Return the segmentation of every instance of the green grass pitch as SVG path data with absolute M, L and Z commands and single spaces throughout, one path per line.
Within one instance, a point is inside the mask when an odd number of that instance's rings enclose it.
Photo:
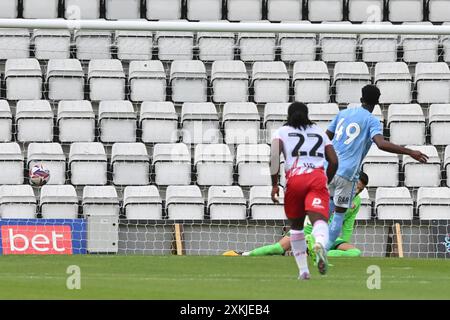
M 2 256 L 0 260 L 0 299 L 172 299 L 176 300 L 207 299 L 274 299 L 427 299 L 450 299 L 450 260 L 441 260 L 362 258 L 354 259 L 338 258 L 330 260 L 333 265 L 326 276 L 319 275 L 316 269 L 311 266 L 312 277 L 310 281 L 297 281 L 297 269 L 293 257 L 259 257 L 185 256 L 181 257 L 173 256 Z M 66 285 L 67 276 L 66 271 L 69 265 L 78 265 L 81 270 L 81 290 L 67 290 Z M 372 265 L 380 266 L 381 273 L 381 290 L 371 290 L 367 289 L 367 268 Z

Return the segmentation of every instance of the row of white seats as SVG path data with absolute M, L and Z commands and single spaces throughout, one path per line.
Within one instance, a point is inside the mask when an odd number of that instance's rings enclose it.
M 166 218 L 173 220 L 205 220 L 205 201 L 198 186 L 169 186 L 166 192 L 165 209 L 157 186 L 145 186 L 143 187 L 125 187 L 122 205 L 126 219 L 135 220 L 155 220 L 163 219 L 163 209 L 167 212 Z M 251 188 L 248 202 L 239 186 L 211 186 L 208 191 L 208 197 L 206 203 L 206 207 L 210 220 L 246 220 L 248 211 L 252 220 L 286 220 L 283 205 L 284 199 L 284 191 L 280 189 L 280 204 L 276 205 L 272 203 L 270 196 L 271 186 Z M 78 217 L 79 209 L 79 203 L 75 188 L 69 184 L 62 186 L 45 186 L 41 189 L 39 205 L 39 209 L 42 219 L 74 219 Z M 11 185 L 0 186 L 0 219 L 36 219 L 38 206 L 33 190 L 29 185 L 9 186 Z M 408 189 L 404 187 L 398 188 L 377 188 L 374 209 L 378 220 L 412 220 L 414 216 L 414 202 Z M 86 186 L 83 191 L 82 206 L 83 216 L 119 216 L 121 209 L 121 204 L 115 188 L 111 186 Z M 420 220 L 450 220 L 450 188 L 419 188 L 417 198 L 417 210 Z M 366 190 L 361 194 L 362 204 L 356 220 L 370 220 L 372 216 L 372 202 L 369 198 Z
M 249 87 L 253 88 L 253 99 L 255 103 L 288 102 L 290 98 L 291 79 L 284 62 L 254 62 L 252 70 L 252 76 L 250 80 L 243 61 L 217 61 L 213 63 L 209 79 L 203 62 L 196 60 L 175 61 L 171 64 L 169 80 L 161 61 L 133 61 L 130 65 L 128 76 L 128 84 L 131 101 L 166 101 L 169 86 L 171 90 L 171 100 L 178 103 L 189 102 L 208 102 L 208 87 L 212 88 L 211 100 L 218 103 L 229 102 L 245 102 L 249 100 Z M 403 62 L 380 62 L 375 65 L 373 80 L 368 66 L 363 62 L 340 62 L 335 65 L 333 79 L 330 75 L 326 63 L 322 61 L 296 62 L 293 69 L 292 80 L 295 100 L 307 103 L 329 103 L 331 88 L 336 90 L 336 103 L 352 103 L 360 99 L 362 87 L 373 82 L 379 87 L 381 92 L 380 103 L 411 103 L 415 89 L 418 103 L 450 103 L 450 68 L 445 62 L 429 63 L 417 63 L 415 70 L 414 82 L 407 64 Z M 87 78 L 89 86 L 89 97 L 91 101 L 112 100 L 125 100 L 127 91 L 127 78 L 119 59 L 90 60 Z M 84 100 L 85 76 L 80 62 L 75 59 L 55 59 L 49 61 L 45 77 L 50 100 Z M 42 98 L 42 71 L 37 59 L 8 59 L 5 66 L 6 96 L 7 100 L 34 100 Z
M 69 30 L 55 30 L 35 29 L 31 37 L 28 29 L 1 29 L 0 34 L 0 59 L 30 58 L 30 44 L 34 44 L 34 56 L 40 60 L 71 58 L 73 44 L 76 58 L 81 60 L 104 59 L 111 59 L 115 50 L 120 60 L 152 60 L 153 50 L 157 48 L 157 58 L 162 61 L 181 60 L 193 60 L 195 55 L 195 48 L 198 48 L 198 58 L 203 61 L 235 60 L 235 49 L 239 48 L 239 59 L 245 62 L 264 61 L 275 61 L 278 47 L 283 61 L 314 61 L 320 48 L 320 60 L 327 62 L 348 62 L 357 61 L 359 49 L 362 53 L 362 60 L 366 62 L 396 62 L 399 55 L 398 49 L 402 48 L 402 60 L 409 63 L 424 62 L 437 62 L 439 58 L 439 46 L 443 47 L 443 60 L 450 63 L 450 36 L 424 35 L 370 35 L 340 34 L 320 34 L 264 33 L 238 33 L 236 38 L 235 33 L 187 32 L 171 32 L 163 31 L 154 33 L 146 31 L 94 31 L 78 30 L 72 35 Z M 419 23 L 427 27 L 432 23 Z M 299 21 L 295 23 L 311 23 L 307 21 Z M 343 25 L 351 22 L 342 22 Z
M 161 143 L 175 143 L 179 141 L 188 144 L 203 144 L 224 142 L 228 144 L 252 144 L 264 142 L 270 145 L 274 131 L 286 123 L 288 103 L 267 103 L 264 108 L 264 115 L 262 120 L 255 103 L 250 102 L 233 102 L 225 103 L 220 114 L 213 103 L 183 103 L 180 115 L 172 102 L 145 102 L 141 104 L 140 111 L 136 112 L 130 101 L 101 101 L 95 116 L 91 103 L 87 101 L 59 101 L 56 119 L 49 102 L 45 100 L 22 100 L 17 103 L 14 118 L 7 100 L 0 100 L 0 142 L 16 141 L 21 143 L 58 141 L 62 143 L 85 142 L 93 142 L 97 139 L 103 143 L 132 142 L 141 141 L 148 144 Z M 450 104 L 432 104 L 428 110 L 426 118 L 423 108 L 418 104 L 390 104 L 386 120 L 379 105 L 376 106 L 373 113 L 381 122 L 382 127 L 389 130 L 389 138 L 391 142 L 402 145 L 425 145 L 428 135 L 432 145 L 441 146 L 450 145 L 448 130 L 450 126 Z M 325 131 L 340 110 L 336 103 L 314 103 L 308 105 L 310 118 Z M 359 103 L 351 103 L 348 108 L 360 107 Z M 55 141 L 56 128 L 58 133 Z
M 233 185 L 235 171 L 238 175 L 237 183 L 241 186 L 270 185 L 270 147 L 266 144 L 238 144 L 235 156 L 227 144 L 196 144 L 193 158 L 187 145 L 181 143 L 175 144 L 155 144 L 151 159 L 144 144 L 140 143 L 117 143 L 113 145 L 109 160 L 112 176 L 112 183 L 116 185 L 147 185 L 151 183 L 151 171 L 155 174 L 154 182 L 158 185 L 189 185 L 194 178 L 195 183 L 202 186 L 219 185 Z M 103 144 L 95 143 L 73 143 L 70 147 L 70 153 L 68 157 L 68 169 L 70 173 L 70 183 L 74 185 L 108 185 L 108 159 Z M 450 187 L 450 146 L 446 147 L 443 162 L 440 158 L 435 146 L 408 146 L 429 155 L 429 162 L 423 165 L 406 155 L 402 157 L 401 168 L 404 173 L 404 185 L 411 188 L 441 186 L 444 170 L 447 177 L 446 183 Z M 397 187 L 400 182 L 400 162 L 398 156 L 380 150 L 373 145 L 363 163 L 363 169 L 370 177 L 370 187 Z M 51 171 L 50 184 L 66 184 L 66 156 L 58 143 L 33 143 L 28 146 L 26 163 L 29 170 L 34 164 L 42 164 Z M 23 170 L 25 159 L 18 143 L 0 143 L 0 167 L 3 173 L 0 177 L 0 184 L 22 184 L 24 180 Z M 192 178 L 192 165 L 194 165 L 196 177 Z M 284 186 L 284 175 L 281 174 Z
M 450 4 L 445 0 L 302 0 L 169 0 L 62 0 L 2 0 L 0 8 L 1 18 L 14 18 L 19 17 L 19 1 L 23 4 L 23 9 L 21 15 L 25 18 L 44 18 L 48 19 L 62 17 L 69 19 L 97 19 L 104 17 L 109 20 L 124 19 L 139 19 L 143 17 L 151 20 L 168 19 L 179 19 L 185 17 L 190 20 L 219 20 L 225 15 L 230 21 L 253 20 L 260 20 L 267 15 L 268 20 L 279 21 L 287 19 L 300 20 L 306 15 L 310 21 L 341 21 L 348 17 L 350 21 L 358 22 L 367 21 L 372 15 L 376 14 L 378 19 L 382 20 L 386 11 L 388 20 L 397 22 L 404 21 L 421 21 L 427 18 L 435 22 L 450 21 Z
M 151 172 L 154 172 L 156 184 L 164 186 L 171 185 L 191 185 L 193 163 L 196 173 L 196 183 L 201 186 L 220 185 L 233 185 L 235 170 L 238 175 L 238 184 L 242 186 L 270 185 L 270 147 L 266 144 L 246 144 L 238 145 L 235 158 L 229 146 L 224 144 L 200 144 L 196 146 L 193 158 L 187 144 L 156 144 L 153 149 L 153 154 L 150 160 L 146 146 L 141 143 L 117 143 L 113 145 L 109 161 L 112 175 L 112 183 L 116 185 L 148 185 L 151 181 Z M 50 171 L 50 177 L 49 184 L 66 184 L 66 172 L 70 171 L 70 183 L 74 185 L 106 185 L 108 181 L 108 158 L 103 144 L 95 143 L 71 143 L 66 170 L 66 157 L 61 146 L 56 143 L 32 143 L 28 146 L 26 163 L 26 167 L 30 169 L 36 164 L 41 164 Z M 24 170 L 25 158 L 18 143 L 0 143 L 0 168 L 3 173 L 0 177 L 0 184 L 22 184 L 24 180 Z

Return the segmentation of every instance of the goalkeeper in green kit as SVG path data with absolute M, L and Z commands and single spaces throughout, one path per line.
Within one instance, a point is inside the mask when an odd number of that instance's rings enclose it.
M 328 257 L 358 257 L 361 255 L 361 251 L 350 243 L 354 228 L 355 219 L 360 209 L 361 203 L 361 199 L 359 195 L 366 187 L 368 183 L 368 175 L 361 171 L 359 180 L 356 189 L 356 195 L 353 200 L 352 207 L 347 210 L 345 214 L 341 236 L 337 238 L 332 248 L 328 252 Z M 235 250 L 225 252 L 223 255 L 228 256 L 258 256 L 279 255 L 283 255 L 286 251 L 290 250 L 290 242 L 289 233 L 287 233 L 278 243 L 257 248 L 251 251 L 242 253 L 234 251 Z M 308 245 L 308 250 L 310 254 L 313 254 L 314 239 L 311 233 L 312 231 L 312 227 L 308 220 L 305 220 L 304 234 Z M 331 217 L 329 222 L 332 222 L 333 217 Z

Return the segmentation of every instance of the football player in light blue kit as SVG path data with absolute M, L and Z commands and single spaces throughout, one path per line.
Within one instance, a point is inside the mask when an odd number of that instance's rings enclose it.
M 389 142 L 384 139 L 382 126 L 380 122 L 372 113 L 374 108 L 378 103 L 379 98 L 381 94 L 379 89 L 374 85 L 367 85 L 362 90 L 361 107 L 348 109 L 341 111 L 334 119 L 329 126 L 327 133 L 337 153 L 339 161 L 339 167 L 335 177 L 329 184 L 329 188 L 331 200 L 334 204 L 335 214 L 329 230 L 329 241 L 326 249 L 329 250 L 341 233 L 344 216 L 347 209 L 351 207 L 362 163 L 368 152 L 373 142 L 377 145 L 379 149 L 391 153 L 408 155 L 422 163 L 427 163 L 428 157 L 419 151 L 412 150 Z

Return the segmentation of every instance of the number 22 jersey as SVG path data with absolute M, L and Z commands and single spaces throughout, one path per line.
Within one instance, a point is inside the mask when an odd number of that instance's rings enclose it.
M 283 142 L 283 152 L 285 159 L 285 171 L 287 175 L 296 171 L 296 173 L 310 172 L 314 169 L 323 169 L 325 162 L 325 147 L 332 144 L 328 137 L 321 128 L 316 125 L 306 126 L 306 129 L 295 128 L 288 126 L 284 126 L 280 128 L 274 133 L 273 138 L 274 140 L 278 139 Z

